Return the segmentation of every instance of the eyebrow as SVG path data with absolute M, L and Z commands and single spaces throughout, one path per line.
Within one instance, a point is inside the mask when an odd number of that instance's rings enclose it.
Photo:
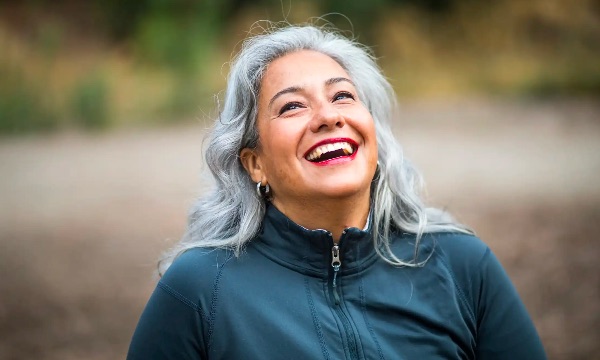
M 326 79 L 325 85 L 329 86 L 340 82 L 348 82 L 354 86 L 355 86 L 354 82 L 351 80 L 347 78 L 341 77 L 334 77 L 336 78 L 331 78 L 327 80 Z
M 275 100 L 279 97 L 285 94 L 290 93 L 296 93 L 302 91 L 304 87 L 298 86 L 292 86 L 282 90 L 278 92 L 273 96 L 269 102 L 268 108 L 270 108 Z M 354 82 L 348 78 L 342 77 L 336 77 L 325 80 L 325 86 L 330 86 L 337 83 L 342 82 L 347 82 L 355 86 Z

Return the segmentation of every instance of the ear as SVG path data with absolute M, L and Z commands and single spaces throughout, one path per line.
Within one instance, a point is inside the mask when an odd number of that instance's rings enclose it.
M 243 166 L 250 176 L 254 182 L 261 182 L 263 186 L 267 185 L 267 180 L 263 165 L 262 164 L 260 156 L 256 149 L 245 148 L 240 151 L 240 160 Z

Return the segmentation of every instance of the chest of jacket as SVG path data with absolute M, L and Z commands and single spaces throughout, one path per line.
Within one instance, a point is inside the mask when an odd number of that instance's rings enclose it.
M 411 359 L 416 357 L 429 359 L 442 358 L 470 358 L 474 356 L 475 324 L 444 267 L 436 266 L 434 258 L 426 268 L 400 268 L 392 267 L 375 256 L 361 268 L 339 272 L 333 285 L 333 270 L 325 263 L 323 272 L 301 271 L 271 259 L 252 247 L 242 257 L 223 263 L 215 286 L 212 294 L 201 294 L 203 309 L 210 309 L 208 323 L 203 328 L 208 358 L 224 359 Z

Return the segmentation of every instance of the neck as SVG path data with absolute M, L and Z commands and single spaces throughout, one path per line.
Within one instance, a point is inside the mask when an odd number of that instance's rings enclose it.
M 332 233 L 334 242 L 338 243 L 344 229 L 351 227 L 363 229 L 366 225 L 370 209 L 370 191 L 365 194 L 358 194 L 357 196 L 343 199 L 322 199 L 316 200 L 301 199 L 292 203 L 282 203 L 273 198 L 273 205 L 294 222 L 310 230 L 321 229 L 327 230 Z

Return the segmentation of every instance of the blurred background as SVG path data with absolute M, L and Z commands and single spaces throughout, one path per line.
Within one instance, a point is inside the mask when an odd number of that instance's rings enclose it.
M 135 324 L 155 284 L 156 258 L 183 234 L 188 207 L 211 183 L 202 164 L 202 138 L 213 120 L 220 92 L 224 89 L 229 61 L 247 35 L 260 32 L 261 20 L 302 22 L 327 13 L 324 19 L 371 47 L 397 93 L 402 111 L 393 128 L 407 155 L 425 175 L 429 203 L 447 209 L 474 229 L 496 252 L 524 299 L 551 359 L 593 359 L 600 353 L 600 177 L 600 2 L 596 0 L 424 0 L 318 1 L 178 0 L 0 1 L 0 359 L 124 359 Z

